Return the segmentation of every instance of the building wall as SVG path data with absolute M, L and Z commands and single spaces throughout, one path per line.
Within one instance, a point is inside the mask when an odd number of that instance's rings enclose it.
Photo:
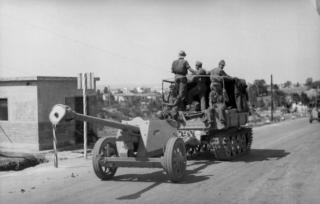
M 74 77 L 23 77 L 21 78 L 0 79 L 0 98 L 5 98 L 8 102 L 8 121 L 0 120 L 0 150 L 29 151 L 36 151 L 48 149 L 52 149 L 53 134 L 52 130 L 52 126 L 49 120 L 49 113 L 55 104 L 68 104 L 72 109 L 76 109 L 76 100 L 78 109 L 82 109 L 79 101 L 82 101 L 82 92 L 77 89 L 77 79 Z M 58 147 L 71 145 L 75 143 L 75 134 L 81 130 L 76 130 L 76 121 L 70 121 L 68 122 L 61 122 L 57 127 L 57 133 Z M 88 91 L 88 95 L 93 96 L 95 91 Z M 93 103 L 89 96 L 88 104 Z M 89 113 L 93 112 L 91 108 L 88 108 Z
M 71 78 L 63 80 L 38 80 L 38 111 L 39 133 L 39 142 L 40 150 L 47 149 L 52 149 L 52 126 L 50 122 L 48 117 L 50 112 L 52 108 L 55 104 L 65 104 L 69 105 L 73 110 L 75 106 L 74 100 L 68 100 L 67 98 L 71 99 L 77 95 L 77 93 L 80 94 L 77 90 L 77 82 L 76 78 L 70 79 Z M 63 122 L 60 124 L 58 124 L 57 131 L 57 135 L 58 147 L 75 144 L 74 134 L 75 130 L 75 121 L 69 122 Z
M 0 89 L 0 98 L 7 98 L 8 102 L 8 121 L 0 121 L 0 148 L 4 150 L 7 149 L 15 149 L 23 151 L 38 151 L 38 126 L 37 119 L 38 121 L 37 100 L 37 86 L 33 83 L 20 83 L 13 83 L 1 84 Z

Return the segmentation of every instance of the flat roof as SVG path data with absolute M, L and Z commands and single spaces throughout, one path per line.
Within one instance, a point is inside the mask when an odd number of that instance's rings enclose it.
M 7 82 L 24 81 L 72 81 L 77 80 L 77 77 L 68 77 L 50 76 L 29 76 L 25 77 L 0 77 L 0 82 Z

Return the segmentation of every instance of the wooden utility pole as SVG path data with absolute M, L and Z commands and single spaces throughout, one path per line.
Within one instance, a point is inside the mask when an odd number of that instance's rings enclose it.
M 271 121 L 273 121 L 273 107 L 274 109 L 273 104 L 273 77 L 271 74 Z
M 82 81 L 83 81 L 82 93 L 83 97 L 83 115 L 87 115 L 87 108 L 86 110 L 87 104 L 86 96 L 87 84 L 87 74 L 84 74 L 84 77 Z M 87 123 L 85 120 L 83 123 L 83 137 L 84 153 L 84 157 L 86 160 L 87 156 Z

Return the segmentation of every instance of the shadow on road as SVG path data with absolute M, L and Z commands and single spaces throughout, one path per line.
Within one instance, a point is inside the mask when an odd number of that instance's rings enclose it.
M 146 174 L 127 174 L 114 177 L 114 180 L 119 181 L 144 182 L 152 182 L 152 184 L 145 188 L 139 191 L 129 195 L 125 195 L 117 198 L 119 200 L 127 200 L 136 199 L 140 198 L 142 194 L 158 186 L 163 183 L 170 183 L 164 170 L 158 171 Z M 181 185 L 200 182 L 208 179 L 213 175 L 197 175 L 201 170 L 213 164 L 221 162 L 219 161 L 214 161 L 212 155 L 208 153 L 207 154 L 199 154 L 192 158 L 187 167 L 187 172 L 185 177 L 183 181 L 179 183 L 171 183 L 174 185 Z M 291 153 L 281 149 L 252 149 L 250 153 L 237 158 L 230 162 L 252 162 L 269 160 L 280 159 L 286 156 Z M 197 166 L 193 170 L 191 166 Z
M 286 152 L 285 150 L 281 149 L 251 149 L 251 151 L 250 153 L 240 157 L 233 160 L 231 161 L 233 162 L 237 162 L 241 161 L 242 162 L 252 162 L 270 160 L 278 160 L 290 154 L 290 152 Z
M 116 198 L 119 200 L 123 200 L 138 199 L 144 193 L 163 183 L 171 183 L 168 179 L 168 178 L 164 171 L 160 170 L 152 173 L 146 174 L 130 174 L 122 175 L 114 177 L 114 180 L 119 181 L 145 182 L 154 182 L 154 183 L 147 187 L 135 193 L 128 195 L 123 196 Z M 174 185 L 180 185 L 200 182 L 209 179 L 210 175 L 196 175 L 200 171 L 208 166 L 214 164 L 212 163 L 216 163 L 213 161 L 197 161 L 187 166 L 186 176 L 185 177 L 183 181 L 178 183 L 172 183 Z M 188 170 L 191 166 L 195 166 L 193 165 L 201 165 L 191 170 Z

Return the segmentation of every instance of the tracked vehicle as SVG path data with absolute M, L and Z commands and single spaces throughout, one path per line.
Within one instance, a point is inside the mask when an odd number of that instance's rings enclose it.
M 223 107 L 224 120 L 222 122 L 215 105 L 212 106 L 208 105 L 210 94 L 210 79 L 208 75 L 203 75 L 204 80 L 206 80 L 207 91 L 205 92 L 207 103 L 206 110 L 200 110 L 199 106 L 185 102 L 184 107 L 185 107 L 176 112 L 164 105 L 163 110 L 164 113 L 170 113 L 164 117 L 175 117 L 174 115 L 181 121 L 178 130 L 179 137 L 182 137 L 185 143 L 187 152 L 189 157 L 202 151 L 212 153 L 217 160 L 231 160 L 236 157 L 250 152 L 252 141 L 252 129 L 246 126 L 248 119 L 249 112 L 248 103 L 248 95 L 246 89 L 247 86 L 244 80 L 232 77 L 218 77 L 214 80 L 219 83 L 223 89 L 223 93 L 227 99 L 220 103 L 220 107 Z M 163 93 L 162 97 L 164 104 L 170 102 L 170 98 L 176 94 L 177 90 L 174 80 L 163 80 L 162 85 Z M 194 78 L 198 76 L 188 76 L 188 90 L 190 90 L 197 85 Z M 200 98 L 196 96 L 192 99 L 194 104 L 200 103 Z M 209 123 L 207 119 L 211 117 L 211 123 Z M 165 90 L 168 86 L 172 88 L 169 90 Z

